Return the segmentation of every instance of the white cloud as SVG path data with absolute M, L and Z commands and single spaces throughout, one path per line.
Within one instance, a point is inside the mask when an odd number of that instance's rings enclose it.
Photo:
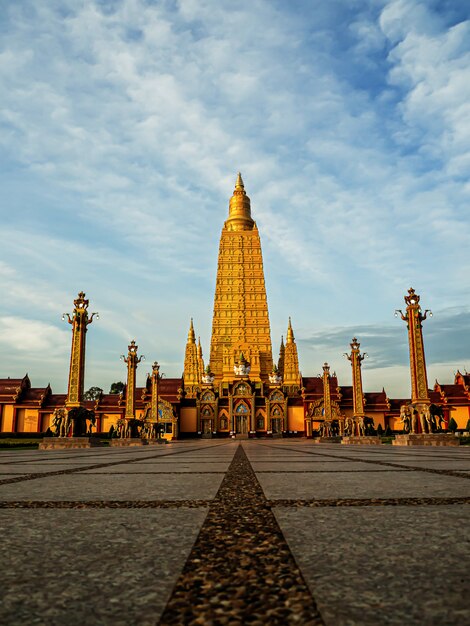
M 36 320 L 9 316 L 0 318 L 0 343 L 5 352 L 23 353 L 29 355 L 39 354 L 46 359 L 53 358 L 64 353 L 68 347 L 69 339 L 66 332 L 58 329 L 54 326 L 40 322 Z
M 23 315 L 20 307 L 38 305 L 40 320 L 67 306 L 70 294 L 83 287 L 105 315 L 95 338 L 101 350 L 122 352 L 116 344 L 136 336 L 164 353 L 168 364 L 180 361 L 190 313 L 199 319 L 207 354 L 218 240 L 236 172 L 242 171 L 260 229 L 268 284 L 273 284 L 271 319 L 274 325 L 291 313 L 302 328 L 315 327 L 326 318 L 382 323 L 411 284 L 424 293 L 432 306 L 442 298 L 449 304 L 462 304 L 468 297 L 468 185 L 465 178 L 469 160 L 468 22 L 449 26 L 448 16 L 421 3 L 405 0 L 359 6 L 315 3 L 304 11 L 259 0 L 234 4 L 210 1 L 169 4 L 124 0 L 107 5 L 93 1 L 33 3 L 26 1 L 8 7 L 0 52 L 0 77 L 4 99 L 0 113 L 3 178 L 11 190 L 0 209 L 14 224 L 2 233 L 2 253 L 9 275 L 0 274 L 10 297 L 3 307 L 6 315 Z

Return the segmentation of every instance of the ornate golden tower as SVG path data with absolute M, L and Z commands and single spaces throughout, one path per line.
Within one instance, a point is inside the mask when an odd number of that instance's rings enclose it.
M 421 297 L 416 294 L 414 288 L 408 289 L 408 296 L 403 296 L 407 306 L 405 315 L 401 310 L 395 310 L 395 316 L 401 315 L 401 318 L 407 323 L 409 346 L 411 381 L 411 403 L 418 403 L 429 404 L 430 402 L 428 391 L 428 387 L 422 331 L 422 323 L 427 317 L 428 312 L 432 316 L 431 310 L 426 310 L 422 314 L 419 302 Z
M 345 354 L 345 355 L 351 363 L 352 368 L 353 392 L 353 417 L 362 417 L 365 415 L 364 410 L 364 398 L 362 385 L 361 364 L 362 360 L 367 356 L 366 352 L 361 355 L 360 350 L 360 344 L 355 337 L 350 344 L 351 350 L 351 354 Z
M 238 174 L 234 192 L 229 202 L 229 216 L 225 223 L 221 233 L 215 295 L 210 357 L 210 367 L 215 376 L 215 383 L 223 381 L 228 382 L 234 379 L 234 368 L 242 352 L 250 366 L 250 379 L 266 381 L 273 367 L 269 320 L 260 240 L 257 226 L 251 216 L 250 200 L 245 191 L 241 175 Z
M 192 317 L 188 334 L 185 353 L 184 370 L 184 386 L 187 397 L 195 397 L 197 390 L 197 388 L 201 381 L 201 375 L 199 370 L 198 349 L 196 343 L 195 335 Z
M 136 371 L 138 363 L 144 358 L 143 356 L 139 357 L 137 355 L 138 346 L 136 345 L 135 340 L 132 340 L 128 347 L 128 354 L 126 358 L 123 354 L 121 357 L 123 361 L 127 364 L 127 381 L 125 419 L 131 419 L 135 418 L 135 400 L 136 378 Z
M 85 367 L 85 354 L 87 326 L 92 322 L 94 317 L 99 318 L 98 313 L 93 313 L 88 318 L 88 312 L 89 300 L 85 298 L 85 292 L 80 292 L 77 299 L 74 300 L 74 310 L 71 317 L 67 312 L 62 315 L 62 320 L 68 319 L 68 323 L 72 325 L 72 340 L 70 364 L 69 375 L 67 399 L 65 404 L 68 409 L 80 406 L 83 400 Z
M 290 392 L 295 390 L 293 388 L 300 389 L 300 375 L 298 358 L 297 347 L 296 345 L 290 317 L 289 320 L 284 351 L 283 362 L 284 360 L 284 366 L 282 374 L 283 380 L 283 385 L 290 388 Z
M 330 386 L 329 382 L 330 378 L 330 366 L 325 362 L 323 366 L 323 396 L 324 420 L 328 421 L 332 421 L 332 408 L 331 401 Z

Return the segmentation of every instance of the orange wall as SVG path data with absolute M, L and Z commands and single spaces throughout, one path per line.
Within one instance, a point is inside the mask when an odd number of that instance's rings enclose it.
M 304 432 L 304 410 L 303 406 L 298 406 L 294 407 L 288 407 L 287 412 L 287 430 L 293 431 Z
M 3 432 L 12 432 L 13 411 L 14 409 L 13 405 L 3 405 L 2 409 L 2 423 L 1 427 Z

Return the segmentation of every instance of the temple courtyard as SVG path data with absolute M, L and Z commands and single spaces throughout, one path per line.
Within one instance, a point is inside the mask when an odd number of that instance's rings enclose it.
M 40 451 L 0 451 L 1 583 L 0 623 L 5 624 L 138 625 L 167 624 L 286 624 L 339 626 L 362 625 L 462 625 L 470 623 L 469 546 L 470 446 L 442 447 L 349 446 L 337 444 L 314 444 L 309 440 L 201 440 L 138 447 Z

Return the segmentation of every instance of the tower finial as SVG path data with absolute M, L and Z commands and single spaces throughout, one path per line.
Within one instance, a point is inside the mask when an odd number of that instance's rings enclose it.
M 188 333 L 188 342 L 193 343 L 195 343 L 195 334 L 193 324 L 193 318 L 191 318 L 190 321 L 190 327 Z
M 289 316 L 288 328 L 287 330 L 286 343 L 293 343 L 294 341 L 294 335 L 291 322 L 291 318 Z
M 238 172 L 237 178 L 235 186 L 235 189 L 244 189 L 244 185 L 242 177 L 240 172 Z

